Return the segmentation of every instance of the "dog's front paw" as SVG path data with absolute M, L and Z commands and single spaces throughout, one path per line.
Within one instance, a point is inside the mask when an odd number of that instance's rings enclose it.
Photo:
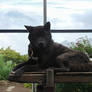
M 19 75 L 18 76 L 14 75 L 16 74 L 15 71 L 13 71 L 9 74 L 8 79 L 10 81 L 16 82 L 17 79 Z

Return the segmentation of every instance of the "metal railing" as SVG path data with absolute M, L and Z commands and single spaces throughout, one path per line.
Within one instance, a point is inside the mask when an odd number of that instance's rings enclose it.
M 68 29 L 70 30 L 67 29 L 65 30 L 51 30 L 52 33 L 92 33 L 92 29 Z M 0 29 L 0 33 L 27 33 L 29 31 L 22 29 Z

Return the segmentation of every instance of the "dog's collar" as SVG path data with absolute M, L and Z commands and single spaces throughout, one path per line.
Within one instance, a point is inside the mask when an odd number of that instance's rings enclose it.
M 33 57 L 33 50 L 31 50 L 31 57 Z
M 38 57 L 32 57 L 32 61 L 33 60 L 37 61 L 38 59 Z
M 38 57 L 34 57 L 33 55 L 34 53 L 32 49 L 31 58 L 33 60 L 38 60 Z

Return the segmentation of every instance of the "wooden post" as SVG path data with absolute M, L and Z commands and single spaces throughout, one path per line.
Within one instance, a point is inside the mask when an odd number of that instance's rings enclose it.
M 50 87 L 54 87 L 54 83 L 55 85 L 54 80 L 54 70 L 52 69 L 47 69 L 46 78 L 46 86 Z
M 55 92 L 55 84 L 54 71 L 53 69 L 47 69 L 46 73 L 45 86 L 44 84 L 42 85 L 38 85 L 37 90 L 37 92 Z
M 53 69 L 47 69 L 46 78 L 46 87 L 45 91 L 48 92 L 55 92 L 55 84 L 54 71 Z

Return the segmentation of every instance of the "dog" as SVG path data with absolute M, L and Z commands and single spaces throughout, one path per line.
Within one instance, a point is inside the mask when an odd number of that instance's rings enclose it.
M 69 49 L 71 48 L 66 47 L 61 44 L 55 43 L 52 39 L 51 33 L 50 30 L 50 22 L 48 22 L 43 26 L 39 26 L 35 27 L 29 26 L 25 26 L 29 33 L 29 34 L 28 38 L 30 42 L 29 47 L 29 57 L 31 54 L 30 55 L 31 51 L 31 48 L 34 54 L 33 58 L 34 57 L 37 57 L 38 59 L 38 61 L 37 62 L 40 69 L 46 69 L 51 67 L 58 68 L 62 68 L 62 71 L 90 71 L 91 69 L 92 68 L 88 66 L 91 66 L 89 58 L 86 54 L 80 51 Z
M 19 76 L 23 74 L 24 72 L 33 71 L 46 70 L 48 68 L 60 68 L 63 73 L 63 71 L 66 72 L 68 71 L 73 72 L 87 72 L 92 71 L 91 66 L 92 68 L 92 65 L 90 61 L 88 56 L 84 53 L 80 51 L 74 50 L 62 45 L 63 44 L 56 43 L 53 41 L 52 36 L 50 30 L 50 22 L 48 22 L 43 26 L 34 26 L 36 27 L 30 26 L 25 26 L 25 27 L 29 33 L 28 40 L 29 38 L 30 43 L 28 47 L 28 51 L 29 59 L 28 61 L 18 65 L 14 68 L 12 72 L 16 73 L 14 74 L 18 76 Z

